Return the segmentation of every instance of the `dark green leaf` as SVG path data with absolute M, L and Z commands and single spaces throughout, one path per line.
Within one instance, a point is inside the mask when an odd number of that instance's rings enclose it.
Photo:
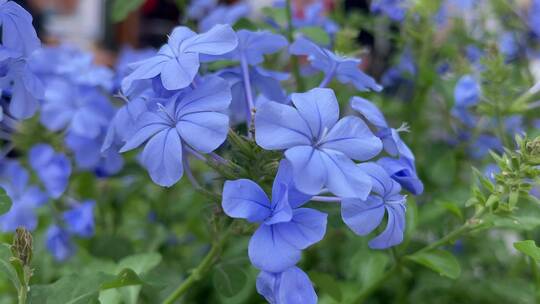
M 461 269 L 459 264 L 455 257 L 450 253 L 446 251 L 442 250 L 435 250 L 431 251 L 425 252 L 420 252 L 410 256 L 408 258 L 415 262 L 424 266 L 440 274 L 440 275 L 455 279 L 459 277 L 461 273 Z
M 240 266 L 232 264 L 218 264 L 214 269 L 212 278 L 215 290 L 225 297 L 233 297 L 242 290 L 247 281 L 247 276 L 243 269 Z
M 526 240 L 524 241 L 516 242 L 513 244 L 516 249 L 523 253 L 532 258 L 537 262 L 540 262 L 540 248 L 536 246 L 535 242 L 532 240 Z
M 130 13 L 138 9 L 145 1 L 143 0 L 114 0 L 112 7 L 111 14 L 111 18 L 114 23 L 119 22 L 125 19 L 129 14 Z
M 144 283 L 139 277 L 133 270 L 129 268 L 125 268 L 119 272 L 115 279 L 111 281 L 103 283 L 101 286 L 102 290 L 114 288 L 118 288 L 127 286 L 136 285 L 141 285 Z
M 0 244 L 0 273 L 7 277 L 12 283 L 16 289 L 20 289 L 20 283 L 19 278 L 17 272 L 14 268 L 10 261 L 12 257 L 11 248 L 10 250 L 10 245 L 6 244 Z
M 1 187 L 0 188 L 0 215 L 2 215 L 6 213 L 10 210 L 12 203 L 11 199 L 7 194 L 5 190 Z
M 338 302 L 341 302 L 343 298 L 341 288 L 339 282 L 337 282 L 335 278 L 330 275 L 324 273 L 314 272 L 309 272 L 309 276 L 317 288 L 319 288 L 322 292 L 326 293 L 332 297 L 332 298 Z
M 81 276 L 74 274 L 63 277 L 54 283 L 54 284 L 33 286 L 30 291 L 30 303 L 51 304 L 63 303 L 64 304 L 78 304 L 99 303 L 98 300 L 101 285 L 105 282 L 113 280 L 114 276 L 102 273 L 96 273 L 94 274 Z

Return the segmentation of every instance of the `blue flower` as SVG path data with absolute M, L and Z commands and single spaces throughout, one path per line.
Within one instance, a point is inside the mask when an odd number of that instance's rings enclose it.
M 377 164 L 384 168 L 389 175 L 395 180 L 405 189 L 415 195 L 419 195 L 423 193 L 424 187 L 422 181 L 418 178 L 414 161 L 403 157 L 397 158 L 383 157 L 377 161 Z
M 49 196 L 55 199 L 60 197 L 64 192 L 66 190 L 71 172 L 71 165 L 69 160 L 64 153 L 55 153 L 54 149 L 49 145 L 45 144 L 38 144 L 33 146 L 29 153 L 29 160 L 30 164 L 37 174 L 46 189 Z
M 71 132 L 78 135 L 90 138 L 96 138 L 106 129 L 114 113 L 114 109 L 106 96 L 97 89 L 85 86 L 76 86 L 62 79 L 57 79 L 49 82 L 47 88 L 41 114 L 41 123 L 51 131 L 59 131 L 66 128 Z
M 223 24 L 234 25 L 234 23 L 243 17 L 246 17 L 250 11 L 250 6 L 246 3 L 239 2 L 232 5 L 220 5 L 215 8 L 205 17 L 200 20 L 199 25 L 199 31 L 206 31 L 219 24 Z
M 382 14 L 394 21 L 399 22 L 403 21 L 406 15 L 407 11 L 407 5 L 405 0 L 374 0 L 371 3 L 370 11 L 376 14 Z
M 17 227 L 22 226 L 29 230 L 34 230 L 37 225 L 37 217 L 35 213 L 35 209 L 45 203 L 47 199 L 46 195 L 40 191 L 38 187 L 28 185 L 29 181 L 29 174 L 17 161 L 2 161 L 0 169 L 0 185 L 7 193 L 13 203 L 11 208 L 8 213 L 0 216 L 0 229 L 4 232 L 13 232 Z
M 294 187 L 290 176 L 291 170 L 284 160 L 280 166 L 272 188 L 272 197 L 271 201 L 261 187 L 251 180 L 243 179 L 232 181 L 226 181 L 224 186 L 222 204 L 225 213 L 232 218 L 241 218 L 246 219 L 250 222 L 260 223 L 259 227 L 250 240 L 248 250 L 249 256 L 253 265 L 259 269 L 269 272 L 281 272 L 293 266 L 299 261 L 302 250 L 321 240 L 326 232 L 327 215 L 313 209 L 300 207 L 310 198 L 293 189 L 291 196 L 288 191 Z
M 275 53 L 281 49 L 288 45 L 287 39 L 281 35 L 272 33 L 269 31 L 258 31 L 240 30 L 237 32 L 238 40 L 238 46 L 233 51 L 218 57 L 239 61 L 243 60 L 250 65 L 258 65 L 264 61 L 264 55 Z
M 123 160 L 120 154 L 114 149 L 106 149 L 105 151 L 101 151 L 104 140 L 103 136 L 95 138 L 90 138 L 78 135 L 71 132 L 66 135 L 64 142 L 68 148 L 73 151 L 77 167 L 86 170 L 90 170 L 94 172 L 99 176 L 110 176 L 120 171 L 123 165 Z
M 385 170 L 380 166 L 374 163 L 365 163 L 358 165 L 372 178 L 373 184 L 373 193 L 366 200 L 356 199 L 343 199 L 341 206 L 341 211 L 344 222 L 358 235 L 367 235 L 376 229 L 382 221 L 386 212 L 388 218 L 385 230 L 380 234 L 369 242 L 369 247 L 373 249 L 385 249 L 389 247 L 394 246 L 402 242 L 405 226 L 405 213 L 406 209 L 404 196 L 400 194 L 401 188 L 399 184 L 391 178 Z
M 465 51 L 466 58 L 473 64 L 474 64 L 478 66 L 480 62 L 480 59 L 484 56 L 484 52 L 476 46 L 474 45 L 467 45 Z
M 127 94 L 134 81 L 145 79 L 149 79 L 160 76 L 161 82 L 165 89 L 170 90 L 178 90 L 189 86 L 193 81 L 199 69 L 200 63 L 200 54 L 213 55 L 222 55 L 236 48 L 238 43 L 236 35 L 230 26 L 226 25 L 216 25 L 207 32 L 198 35 L 186 27 L 176 27 L 169 37 L 168 43 L 162 46 L 156 55 L 148 59 L 132 64 L 134 68 L 133 72 L 125 78 L 122 83 L 122 91 Z
M 318 298 L 313 287 L 313 285 L 309 278 L 302 270 L 295 266 L 279 273 L 275 273 L 262 271 L 257 277 L 256 286 L 258 293 L 265 297 L 266 300 L 271 304 L 317 304 Z
M 70 233 L 86 238 L 93 236 L 95 231 L 93 209 L 94 211 L 95 201 L 90 200 L 86 200 L 81 203 L 77 203 L 73 208 L 63 213 L 63 219 L 67 226 L 67 229 Z
M 333 35 L 339 31 L 339 25 L 338 25 L 324 14 L 324 5 L 323 1 L 316 1 L 306 6 L 303 13 L 303 18 L 298 18 L 299 14 L 296 12 L 293 13 L 293 25 L 295 28 L 312 27 L 319 27 L 324 29 L 329 35 Z
M 2 28 L 2 47 L 19 52 L 23 56 L 27 57 L 35 50 L 40 47 L 41 43 L 32 24 L 32 16 L 26 10 L 16 3 L 12 1 L 0 0 L 0 24 Z
M 18 119 L 23 119 L 31 117 L 36 111 L 39 105 L 39 100 L 44 96 L 44 88 L 42 83 L 30 69 L 27 60 L 23 58 L 8 58 L 0 63 L 0 88 L 11 91 L 11 98 L 9 106 L 9 113 L 14 117 Z
M 304 93 L 295 93 L 290 96 L 295 107 L 272 102 L 264 103 L 258 110 L 255 118 L 256 136 L 257 144 L 267 150 L 285 150 L 285 156 L 291 163 L 293 168 L 296 187 L 301 191 L 315 196 L 325 187 L 340 197 L 357 197 L 365 199 L 371 189 L 371 182 L 368 176 L 359 169 L 351 159 L 362 161 L 369 160 L 378 154 L 382 148 L 381 141 L 373 135 L 365 123 L 359 117 L 349 116 L 339 119 L 339 107 L 334 92 L 330 89 L 316 88 Z
M 323 72 L 325 77 L 320 87 L 325 87 L 335 76 L 341 83 L 349 83 L 355 86 L 358 90 L 363 91 L 373 90 L 374 91 L 381 91 L 382 87 L 375 82 L 375 80 L 363 72 L 359 66 L 362 60 L 338 56 L 329 50 L 321 47 L 305 37 L 300 37 L 289 48 L 290 53 L 296 55 L 306 55 L 308 60 L 314 68 Z
M 505 57 L 505 61 L 508 62 L 513 60 L 518 56 L 520 51 L 520 47 L 516 38 L 512 32 L 503 32 L 500 36 L 498 40 L 498 46 L 500 51 Z
M 498 137 L 490 135 L 485 134 L 481 134 L 472 144 L 469 150 L 469 152 L 473 158 L 478 159 L 482 159 L 488 154 L 490 150 L 500 153 L 504 152 L 504 148 L 502 142 Z
M 152 179 L 157 184 L 168 187 L 177 182 L 183 176 L 183 166 L 182 162 L 183 146 L 186 145 L 202 153 L 208 153 L 213 151 L 223 143 L 227 136 L 229 119 L 227 115 L 223 113 L 227 108 L 231 100 L 230 86 L 223 79 L 214 76 L 208 76 L 197 88 L 168 100 L 162 100 L 166 103 L 161 105 L 159 110 L 145 112 L 137 118 L 137 131 L 119 151 L 123 152 L 131 150 L 146 142 L 142 155 L 142 163 L 149 172 Z
M 466 125 L 471 126 L 475 123 L 475 118 L 469 113 L 468 108 L 469 108 L 475 105 L 479 102 L 481 92 L 480 91 L 480 86 L 476 80 L 470 75 L 465 75 L 460 78 L 456 84 L 454 91 L 454 98 L 455 102 L 454 107 L 452 111 L 453 116 L 457 118 Z
M 75 247 L 71 240 L 69 233 L 60 227 L 56 225 L 51 225 L 47 230 L 45 238 L 46 247 L 57 261 L 64 261 L 70 258 L 75 252 Z
M 384 86 L 389 87 L 397 85 L 405 81 L 409 80 L 412 76 L 416 75 L 417 70 L 413 55 L 411 49 L 407 47 L 399 57 L 399 61 L 396 65 L 389 68 L 382 76 L 381 81 Z
M 530 5 L 528 16 L 528 21 L 529 27 L 534 34 L 537 38 L 540 38 L 540 0 L 532 0 L 531 7 Z
M 397 130 L 393 128 L 390 128 L 382 113 L 372 102 L 360 97 L 353 97 L 350 102 L 352 109 L 360 113 L 366 120 L 377 128 L 376 136 L 380 138 L 383 144 L 383 147 L 386 152 L 392 156 L 397 157 L 403 157 L 414 162 L 414 156 L 412 152 L 408 147 L 401 139 Z

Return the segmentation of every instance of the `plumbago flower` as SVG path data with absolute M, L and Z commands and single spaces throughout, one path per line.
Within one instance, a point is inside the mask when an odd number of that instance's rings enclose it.
M 94 235 L 94 217 L 93 212 L 95 205 L 95 201 L 91 200 L 87 200 L 80 203 L 76 202 L 73 204 L 74 206 L 72 209 L 68 210 L 63 213 L 63 219 L 66 224 L 68 232 L 75 235 L 85 238 L 90 237 Z
M 364 200 L 347 198 L 342 201 L 341 206 L 341 210 L 343 221 L 358 235 L 367 235 L 376 229 L 382 221 L 386 212 L 388 218 L 385 230 L 380 234 L 369 242 L 369 247 L 373 249 L 385 249 L 398 244 L 402 242 L 405 226 L 405 213 L 406 207 L 405 205 L 406 197 L 400 194 L 401 188 L 399 184 L 389 176 L 385 169 L 375 163 L 365 163 L 357 165 L 371 177 L 373 185 L 372 193 Z
M 2 28 L 2 35 L 0 49 L 0 88 L 8 92 L 11 98 L 9 106 L 9 114 L 18 119 L 23 119 L 28 118 L 34 114 L 39 104 L 38 101 L 43 95 L 43 86 L 31 70 L 28 64 L 29 57 L 34 51 L 40 47 L 41 43 L 37 36 L 36 32 L 32 25 L 32 16 L 20 6 L 14 2 L 5 0 L 0 0 L 0 25 Z
M 29 181 L 30 177 L 28 172 L 16 161 L 8 160 L 10 161 L 2 160 L 0 167 L 0 185 L 7 193 L 13 203 L 11 209 L 5 214 L 0 217 L 0 229 L 4 232 L 13 232 L 17 228 L 22 226 L 29 230 L 34 230 L 37 225 L 37 217 L 35 210 L 46 202 L 47 198 L 45 194 L 41 192 L 37 186 L 29 185 Z
M 371 2 L 371 6 L 370 8 L 371 12 L 378 14 L 382 14 L 386 16 L 393 21 L 399 22 L 403 21 L 406 15 L 407 11 L 407 0 L 376 0 Z
M 161 47 L 156 55 L 145 60 L 132 64 L 133 72 L 123 79 L 122 86 L 123 93 L 128 93 L 134 81 L 139 80 L 150 79 L 159 76 L 163 87 L 168 90 L 178 90 L 189 86 L 193 81 L 200 67 L 200 55 L 219 55 L 227 53 L 236 48 L 238 41 L 235 33 L 229 25 L 216 25 L 207 32 L 200 34 L 196 34 L 188 28 L 181 26 L 175 28 L 169 37 L 168 43 Z
M 64 153 L 56 153 L 50 145 L 44 144 L 37 144 L 29 151 L 29 161 L 32 168 L 37 174 L 41 181 L 44 185 L 47 192 L 50 197 L 56 199 L 60 197 L 65 191 L 67 187 L 71 173 L 71 165 L 69 160 Z
M 299 37 L 289 48 L 289 53 L 296 55 L 305 55 L 315 69 L 322 71 L 325 76 L 319 87 L 325 87 L 335 78 L 342 83 L 354 85 L 359 91 L 366 91 L 370 90 L 377 91 L 381 91 L 382 87 L 377 84 L 375 80 L 363 72 L 359 67 L 361 60 L 352 58 L 348 58 L 337 55 L 331 51 L 321 47 L 305 37 Z
M 402 140 L 399 135 L 399 129 L 390 128 L 383 114 L 374 104 L 367 100 L 360 97 L 353 97 L 350 102 L 351 108 L 360 114 L 371 124 L 377 128 L 376 136 L 382 141 L 384 150 L 393 157 L 382 157 L 376 162 L 383 167 L 401 186 L 415 195 L 420 195 L 423 191 L 423 185 L 421 181 L 418 177 L 416 171 L 414 154 Z
M 469 127 L 473 127 L 476 123 L 476 118 L 470 113 L 469 109 L 477 104 L 480 98 L 480 86 L 476 80 L 470 75 L 465 75 L 460 78 L 456 84 L 454 91 L 454 97 L 455 103 L 452 109 L 452 115 L 455 117 L 465 125 Z
M 225 112 L 231 100 L 230 88 L 225 80 L 215 76 L 208 76 L 194 89 L 187 89 L 168 99 L 160 99 L 155 101 L 158 105 L 158 110 L 143 112 L 137 119 L 137 130 L 119 152 L 124 152 L 134 149 L 146 142 L 141 161 L 148 171 L 153 181 L 162 186 L 172 186 L 183 176 L 183 156 L 184 150 L 191 149 L 204 153 L 210 153 L 220 146 L 225 140 L 227 135 L 229 119 Z
M 242 18 L 247 16 L 250 12 L 250 7 L 247 3 L 240 2 L 230 5 L 220 5 L 212 9 L 210 13 L 199 21 L 199 31 L 206 31 L 210 29 L 214 26 L 218 24 L 224 24 L 233 25 L 237 21 Z
M 292 169 L 287 161 L 283 160 L 280 164 L 272 189 L 272 199 L 268 198 L 263 189 L 251 180 L 243 179 L 232 181 L 226 181 L 224 186 L 222 204 L 224 211 L 228 216 L 235 218 L 242 218 L 260 225 L 249 242 L 248 251 L 250 259 L 253 265 L 262 271 L 257 284 L 259 292 L 267 298 L 290 298 L 305 299 L 300 303 L 316 303 L 316 297 L 311 283 L 305 274 L 294 266 L 300 259 L 302 250 L 321 240 L 326 232 L 327 215 L 316 210 L 301 207 L 311 198 L 293 188 Z M 296 282 L 298 289 L 279 284 L 280 279 L 284 279 L 283 283 Z
M 365 199 L 371 190 L 371 179 L 351 160 L 365 161 L 374 157 L 382 150 L 382 143 L 370 130 L 366 124 L 358 117 L 348 116 L 339 120 L 339 107 L 334 92 L 330 89 L 316 88 L 304 93 L 295 93 L 290 96 L 295 107 L 272 102 L 265 103 L 258 109 L 255 121 L 257 144 L 267 150 L 285 150 L 285 156 L 290 162 L 293 169 L 294 183 L 299 190 L 307 194 L 316 195 L 325 187 L 335 194 L 341 197 L 355 197 Z

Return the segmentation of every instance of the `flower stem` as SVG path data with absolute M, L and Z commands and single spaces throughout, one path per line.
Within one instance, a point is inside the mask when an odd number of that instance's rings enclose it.
M 305 91 L 305 86 L 302 78 L 300 74 L 300 70 L 299 66 L 298 57 L 294 56 L 291 56 L 292 72 L 294 76 L 298 92 L 301 92 Z M 291 44 L 294 38 L 293 35 L 292 12 L 292 7 L 291 0 L 286 0 L 286 5 L 287 27 L 287 38 Z
M 330 71 L 324 78 L 321 82 L 318 87 L 323 88 L 327 87 L 330 82 L 331 82 L 335 75 L 335 71 L 337 67 L 337 65 L 335 64 L 333 64 L 332 68 Z
M 341 202 L 341 198 L 337 197 L 325 196 L 314 196 L 310 199 L 313 201 L 324 202 Z
M 183 296 L 196 283 L 205 277 L 208 273 L 218 261 L 225 246 L 232 232 L 232 224 L 220 239 L 213 244 L 211 249 L 204 258 L 201 262 L 191 273 L 188 278 L 181 283 L 163 302 L 163 304 L 171 304 Z

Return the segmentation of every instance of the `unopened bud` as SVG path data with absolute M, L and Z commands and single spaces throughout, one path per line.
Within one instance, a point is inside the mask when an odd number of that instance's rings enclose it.
M 14 256 L 22 261 L 24 265 L 30 265 L 32 257 L 32 236 L 30 232 L 22 227 L 16 228 L 16 230 L 12 246 L 12 251 Z

